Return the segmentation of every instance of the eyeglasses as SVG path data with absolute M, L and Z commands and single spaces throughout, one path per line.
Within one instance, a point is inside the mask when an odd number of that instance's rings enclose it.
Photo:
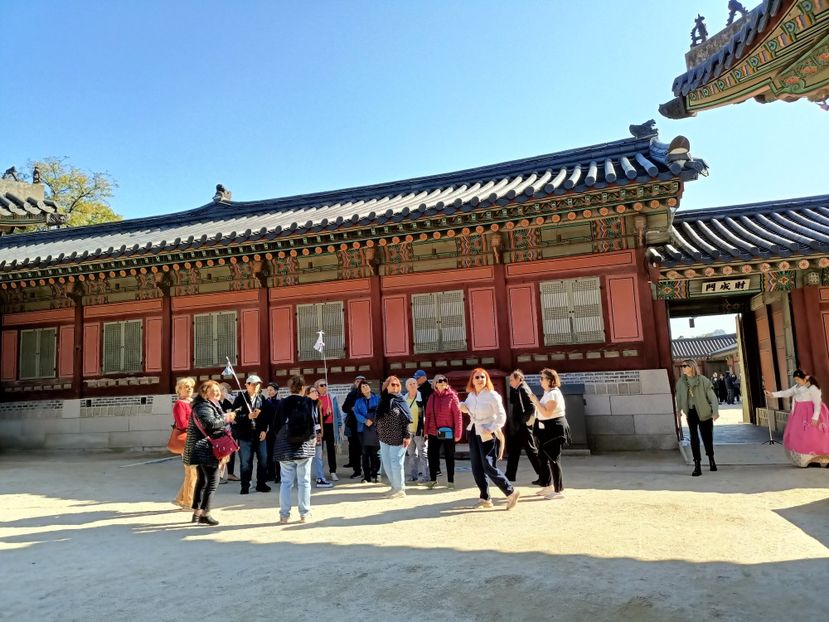
M 318 382 L 317 387 L 325 387 L 328 385 L 325 383 L 319 383 Z
M 691 365 L 689 364 L 682 364 L 682 367 L 685 368 L 691 368 Z
M 434 381 L 438 384 L 445 383 L 449 382 L 446 380 L 448 379 L 443 378 L 439 378 Z
M 486 380 L 486 376 L 482 375 L 477 375 L 473 377 L 476 380 Z

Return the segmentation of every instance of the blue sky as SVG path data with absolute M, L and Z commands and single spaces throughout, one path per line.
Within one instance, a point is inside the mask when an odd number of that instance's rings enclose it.
M 825 145 L 829 142 L 829 114 L 808 102 L 762 105 L 752 102 L 703 113 L 695 119 L 673 122 L 658 116 L 657 105 L 671 98 L 671 81 L 682 71 L 696 12 L 705 14 L 711 34 L 726 22 L 726 0 L 667 1 L 658 0 L 575 2 L 551 1 L 294 2 L 132 1 L 108 2 L 0 2 L 0 50 L 5 88 L 0 165 L 4 167 L 48 156 L 68 156 L 77 167 L 107 171 L 120 183 L 111 206 L 128 218 L 189 209 L 209 202 L 219 181 L 232 190 L 235 200 L 253 200 L 355 186 L 443 172 L 626 138 L 628 125 L 655 118 L 665 141 L 680 133 L 689 137 L 694 155 L 708 160 L 712 176 L 689 184 L 681 205 L 686 209 L 827 193 Z

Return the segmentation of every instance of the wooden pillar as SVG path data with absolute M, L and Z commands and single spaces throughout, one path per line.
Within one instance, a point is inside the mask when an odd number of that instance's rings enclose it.
M 808 373 L 813 373 L 819 381 L 825 384 L 829 379 L 829 335 L 827 335 L 821 308 L 821 289 L 816 287 L 806 287 L 792 291 L 792 316 L 797 342 L 797 364 Z M 822 312 L 827 313 L 829 308 Z
M 71 391 L 74 398 L 82 398 L 84 393 L 83 388 L 83 340 L 84 336 L 83 331 L 83 308 L 81 295 L 73 298 L 74 306 L 73 360 L 73 370 Z
M 162 302 L 162 331 L 161 354 L 161 365 L 162 369 L 160 375 L 159 394 L 172 394 L 175 386 L 175 380 L 172 373 L 172 309 L 171 290 L 168 283 L 164 282 L 159 286 L 163 293 Z
M 273 373 L 270 362 L 271 358 L 271 341 L 270 328 L 269 299 L 267 281 L 258 289 L 258 305 L 259 335 L 260 339 L 259 348 L 259 353 L 260 367 L 263 381 L 266 385 L 273 377 Z
M 369 279 L 369 292 L 371 308 L 371 323 L 372 331 L 371 336 L 373 344 L 373 355 L 371 361 L 371 368 L 377 373 L 379 377 L 384 377 L 387 372 L 387 364 L 385 356 L 385 350 L 383 324 L 383 314 L 381 284 L 379 270 L 375 269 L 372 275 Z
M 511 372 L 516 366 L 512 356 L 508 296 L 506 280 L 506 266 L 500 262 L 493 265 L 495 295 L 497 318 L 498 352 L 496 358 L 497 367 L 507 373 Z

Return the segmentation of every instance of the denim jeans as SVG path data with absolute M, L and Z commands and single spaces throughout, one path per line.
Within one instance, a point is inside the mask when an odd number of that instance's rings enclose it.
M 427 439 L 421 436 L 413 436 L 410 444 L 407 450 L 407 461 L 408 465 L 407 470 L 411 480 L 426 480 L 428 472 L 427 453 Z
M 316 445 L 315 451 L 315 455 L 313 459 L 313 475 L 316 480 L 324 479 L 324 469 L 322 451 L 322 443 Z
M 490 500 L 488 477 L 507 497 L 514 492 L 513 486 L 497 466 L 498 440 L 494 438 L 484 442 L 478 434 L 474 427 L 468 435 L 470 462 L 474 480 L 479 489 L 481 499 Z
M 289 518 L 292 504 L 292 491 L 296 480 L 298 492 L 298 505 L 300 516 L 304 517 L 310 513 L 311 477 L 311 467 L 312 457 L 288 461 L 280 461 L 281 474 L 282 480 L 280 487 L 280 509 L 279 513 L 281 518 Z
M 239 447 L 240 475 L 241 485 L 242 489 L 249 489 L 252 477 L 254 455 L 256 455 L 257 463 L 257 478 L 256 482 L 257 486 L 262 486 L 266 484 L 267 476 L 267 445 L 265 441 L 260 442 L 258 438 L 253 440 L 238 440 Z
M 406 448 L 402 445 L 389 445 L 381 441 L 380 446 L 380 451 L 381 461 L 385 474 L 389 480 L 391 486 L 394 491 L 405 491 L 405 466 Z

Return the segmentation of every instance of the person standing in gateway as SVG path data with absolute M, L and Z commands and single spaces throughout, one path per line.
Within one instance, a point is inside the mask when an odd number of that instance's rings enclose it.
M 682 365 L 682 375 L 676 384 L 676 401 L 680 416 L 685 415 L 687 420 L 690 434 L 690 441 L 694 463 L 694 469 L 691 475 L 696 477 L 702 475 L 699 434 L 701 436 L 709 462 L 710 471 L 717 471 L 717 466 L 714 459 L 713 436 L 714 421 L 719 418 L 719 401 L 711 382 L 706 376 L 700 374 L 696 363 L 692 360 L 685 360 Z

